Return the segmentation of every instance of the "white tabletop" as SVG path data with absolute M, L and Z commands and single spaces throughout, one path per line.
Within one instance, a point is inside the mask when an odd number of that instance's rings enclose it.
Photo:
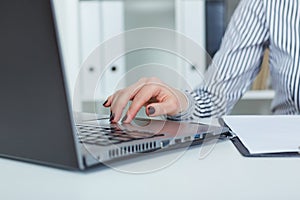
M 246 158 L 241 156 L 230 141 L 225 141 L 217 144 L 205 158 L 199 160 L 200 154 L 200 146 L 186 151 L 184 155 L 168 166 L 162 169 L 152 172 L 136 174 L 123 172 L 110 168 L 99 168 L 88 173 L 78 172 L 73 172 L 4 159 L 0 159 L 0 164 L 1 168 L 0 175 L 1 179 L 0 184 L 0 199 L 74 199 L 72 200 L 80 199 L 84 200 L 95 199 L 141 199 L 145 200 L 162 199 L 241 199 L 245 200 L 262 199 L 290 199 L 300 199 L 299 181 L 300 179 L 300 159 L 294 158 Z M 136 166 L 146 166 L 151 168 L 151 164 L 156 164 L 168 159 L 178 152 L 171 152 L 158 155 L 145 160 L 143 159 L 135 159 L 134 162 L 120 165 L 119 168 L 135 171 Z

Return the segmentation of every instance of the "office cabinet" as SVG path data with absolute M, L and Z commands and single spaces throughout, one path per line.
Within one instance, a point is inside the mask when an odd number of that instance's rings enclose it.
M 100 1 L 79 1 L 79 17 L 80 49 L 81 61 L 88 67 L 80 72 L 80 77 L 82 84 L 81 94 L 82 102 L 86 105 L 95 101 L 101 101 L 113 92 L 130 84 L 142 77 L 156 76 L 162 79 L 167 83 L 175 87 L 184 88 L 188 87 L 193 88 L 200 83 L 206 68 L 205 39 L 205 0 L 156 0 L 158 1 L 147 0 L 115 1 L 104 0 Z M 120 34 L 124 34 L 124 32 L 149 27 L 165 30 L 171 30 L 191 41 L 203 49 L 198 54 L 197 58 L 187 60 L 181 55 L 177 55 L 172 52 L 157 48 L 141 48 L 134 51 L 126 52 L 126 45 L 130 46 L 132 41 L 125 37 L 116 48 L 124 48 L 124 54 L 118 57 L 108 66 L 102 66 L 100 56 L 98 60 L 87 59 L 94 50 Z M 188 47 L 174 36 L 174 48 L 189 51 Z M 159 37 L 155 38 L 157 43 L 164 43 L 166 38 Z M 96 91 L 89 88 L 94 88 L 94 82 L 97 82 Z M 83 106 L 89 110 L 92 106 Z M 144 37 L 142 34 L 137 37 Z
M 80 95 L 82 102 L 91 102 L 97 100 L 102 100 L 112 93 L 115 89 L 115 83 L 119 83 L 119 80 L 125 72 L 125 65 L 124 58 L 115 58 L 114 62 L 107 66 L 103 66 L 103 63 L 101 59 L 107 52 L 101 52 L 104 54 L 98 56 L 97 59 L 89 59 L 90 54 L 102 45 L 105 41 L 109 40 L 115 36 L 124 32 L 124 1 L 81 1 L 79 5 L 79 14 L 80 22 L 79 20 L 80 43 L 81 49 L 80 47 L 81 63 L 88 67 L 82 68 L 79 75 L 81 86 Z M 122 49 L 124 45 L 124 41 L 121 42 L 116 48 Z M 91 85 L 97 82 L 97 86 Z M 106 51 L 110 51 L 112 49 L 105 49 Z M 124 87 L 124 85 L 119 85 L 119 87 Z M 92 89 L 96 87 L 96 90 Z

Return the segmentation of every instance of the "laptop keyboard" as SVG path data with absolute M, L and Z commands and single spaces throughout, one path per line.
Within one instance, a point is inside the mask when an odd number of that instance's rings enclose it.
M 148 131 L 147 132 L 138 130 L 124 130 L 117 127 L 111 126 L 96 126 L 84 124 L 85 125 L 79 124 L 77 126 L 76 124 L 78 136 L 80 143 L 92 144 L 96 145 L 105 146 L 126 142 L 129 142 L 135 140 L 145 139 L 159 137 L 165 135 L 163 134 L 155 134 L 154 132 Z

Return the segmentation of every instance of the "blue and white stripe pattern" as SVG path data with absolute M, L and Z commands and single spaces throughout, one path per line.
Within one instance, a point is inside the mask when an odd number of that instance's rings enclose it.
M 188 111 L 177 116 L 170 118 L 174 120 L 193 119 L 203 117 L 221 116 L 230 112 L 235 104 L 250 87 L 260 69 L 264 51 L 267 46 L 270 50 L 270 71 L 272 82 L 272 86 L 275 91 L 275 97 L 272 103 L 272 110 L 274 114 L 299 114 L 300 104 L 300 62 L 299 58 L 300 48 L 300 0 L 242 0 L 236 10 L 232 17 L 222 41 L 221 47 L 213 59 L 213 63 L 209 68 L 205 79 L 205 83 L 195 90 L 187 95 L 190 100 L 190 105 Z

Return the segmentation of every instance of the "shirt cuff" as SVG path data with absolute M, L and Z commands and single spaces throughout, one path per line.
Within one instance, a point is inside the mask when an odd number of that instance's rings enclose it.
M 186 110 L 181 112 L 178 114 L 173 116 L 167 115 L 167 119 L 169 120 L 178 121 L 183 121 L 192 120 L 192 114 L 194 110 L 196 102 L 195 101 L 195 100 L 190 92 L 186 90 L 187 91 L 183 91 L 184 94 L 188 103 L 188 106 Z

